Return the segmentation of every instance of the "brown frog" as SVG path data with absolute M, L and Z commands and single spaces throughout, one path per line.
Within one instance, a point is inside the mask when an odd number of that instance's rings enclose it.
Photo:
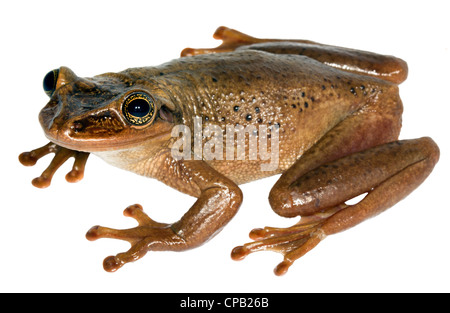
M 420 185 L 431 172 L 439 157 L 439 147 L 429 138 L 397 141 L 401 126 L 402 105 L 396 86 L 407 78 L 407 64 L 398 58 L 300 40 L 258 39 L 228 28 L 219 27 L 213 37 L 223 40 L 223 44 L 213 49 L 184 49 L 180 58 L 159 66 L 127 69 L 119 73 L 108 73 L 89 78 L 79 78 L 68 68 L 62 67 L 49 73 L 44 79 L 44 89 L 51 99 L 39 114 L 40 122 L 50 143 L 43 147 L 20 155 L 19 159 L 25 165 L 34 165 L 39 158 L 53 152 L 55 156 L 46 170 L 32 182 L 37 187 L 47 187 L 57 169 L 70 157 L 75 157 L 73 169 L 66 177 L 69 182 L 81 180 L 89 153 L 93 153 L 114 165 L 158 180 L 198 199 L 179 221 L 169 224 L 156 222 L 146 215 L 140 205 L 131 205 L 123 213 L 138 220 L 139 226 L 124 231 L 94 225 L 86 234 L 87 239 L 114 238 L 130 241 L 130 251 L 105 258 L 103 266 L 108 271 L 115 271 L 127 263 L 141 258 L 149 251 L 167 250 L 180 251 L 200 246 L 220 231 L 236 213 L 243 199 L 239 184 L 276 174 L 282 174 L 268 196 L 274 212 L 286 217 L 302 216 L 297 224 L 285 229 L 268 227 L 252 230 L 250 236 L 254 241 L 233 249 L 231 257 L 238 260 L 255 251 L 270 250 L 282 253 L 285 259 L 274 269 L 277 275 L 284 274 L 296 259 L 300 258 L 327 236 L 348 229 L 394 205 Z M 363 193 L 368 193 L 358 204 L 348 205 L 345 201 Z

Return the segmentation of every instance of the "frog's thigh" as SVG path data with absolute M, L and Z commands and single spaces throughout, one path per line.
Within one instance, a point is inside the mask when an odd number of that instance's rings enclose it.
M 392 142 L 344 157 L 327 164 L 320 166 L 304 175 L 292 183 L 285 194 L 291 203 L 291 210 L 288 215 L 292 216 L 296 207 L 302 213 L 316 212 L 300 219 L 297 224 L 286 229 L 267 227 L 263 229 L 254 229 L 249 236 L 256 241 L 235 248 L 232 253 L 232 257 L 237 260 L 241 259 L 250 253 L 263 250 L 272 250 L 284 254 L 284 260 L 274 269 L 277 276 L 285 273 L 295 260 L 301 257 L 313 248 L 328 235 L 343 231 L 358 224 L 363 221 L 384 211 L 405 197 L 423 182 L 431 172 L 439 157 L 439 149 L 432 139 L 426 137 L 418 139 Z M 345 201 L 356 195 L 367 192 L 367 196 L 355 205 L 345 205 Z
M 408 71 L 408 67 L 406 62 L 393 56 L 377 54 L 372 52 L 325 45 L 290 41 L 282 42 L 268 42 L 256 43 L 240 48 L 243 49 L 248 49 L 264 51 L 277 54 L 303 55 L 340 70 L 357 74 L 375 77 L 398 84 L 404 81 L 407 77 Z
M 296 181 L 304 179 L 308 176 L 307 173 L 326 163 L 328 163 L 348 155 L 379 145 L 396 140 L 400 131 L 401 119 L 401 101 L 398 97 L 389 97 L 387 101 L 383 103 L 383 107 L 377 110 L 367 110 L 360 112 L 348 117 L 329 131 L 282 175 L 270 192 L 269 199 L 271 205 L 274 211 L 280 215 L 288 217 L 300 215 L 308 215 L 321 210 L 323 205 L 315 206 L 301 204 L 297 198 L 298 194 L 296 185 Z M 334 177 L 330 177 L 326 180 L 334 180 Z
M 334 233 L 355 225 L 361 221 L 386 209 L 399 201 L 413 190 L 428 176 L 438 159 L 439 151 L 435 143 L 429 138 L 422 138 L 412 140 L 396 141 L 378 146 L 350 155 L 320 166 L 306 173 L 291 183 L 283 194 L 287 203 L 277 203 L 273 201 L 271 203 L 283 216 L 310 215 L 328 208 L 335 207 L 356 196 L 368 192 L 367 197 L 358 205 L 347 207 L 327 219 L 322 229 L 327 225 L 326 234 Z
M 336 164 L 349 162 L 355 165 L 349 165 L 347 176 L 348 180 L 343 187 L 341 199 L 358 193 L 368 191 L 367 196 L 360 202 L 355 205 L 347 207 L 328 218 L 321 227 L 321 231 L 326 235 L 333 234 L 345 230 L 358 224 L 366 219 L 376 215 L 389 208 L 408 195 L 422 183 L 432 171 L 439 158 L 439 149 L 435 142 L 429 137 L 424 138 L 392 142 L 345 158 L 335 162 Z M 350 178 L 348 175 L 355 175 Z

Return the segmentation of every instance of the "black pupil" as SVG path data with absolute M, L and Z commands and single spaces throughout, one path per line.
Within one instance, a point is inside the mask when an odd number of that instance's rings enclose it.
M 136 117 L 143 117 L 148 114 L 150 110 L 150 106 L 148 102 L 146 100 L 142 99 L 138 99 L 134 100 L 129 104 L 128 109 L 129 114 L 130 114 Z
M 58 70 L 53 70 L 55 71 L 51 71 L 44 77 L 43 84 L 44 91 L 49 92 L 47 91 L 52 91 L 55 89 L 57 80 Z

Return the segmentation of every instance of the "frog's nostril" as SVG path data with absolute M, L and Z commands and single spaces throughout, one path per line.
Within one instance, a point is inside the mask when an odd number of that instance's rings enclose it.
M 74 122 L 71 128 L 74 132 L 78 132 L 82 130 L 83 130 L 84 126 L 81 122 L 77 121 L 78 122 Z

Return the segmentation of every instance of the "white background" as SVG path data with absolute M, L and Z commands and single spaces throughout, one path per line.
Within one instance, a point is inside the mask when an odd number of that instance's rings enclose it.
M 0 7 L 1 79 L 1 135 L 0 276 L 0 291 L 59 292 L 413 292 L 449 291 L 450 272 L 448 183 L 450 59 L 448 30 L 450 26 L 445 1 L 242 1 L 127 1 L 3 1 Z M 112 274 L 102 271 L 103 257 L 127 250 L 129 246 L 126 242 L 105 239 L 94 242 L 87 241 L 83 235 L 95 224 L 119 228 L 135 227 L 135 221 L 122 215 L 123 208 L 134 203 L 140 203 L 151 217 L 162 222 L 175 222 L 195 200 L 156 181 L 114 168 L 94 156 L 89 159 L 84 180 L 76 184 L 65 183 L 64 176 L 72 167 L 67 163 L 57 172 L 51 186 L 44 190 L 34 188 L 30 182 L 44 170 L 52 157 L 47 157 L 31 168 L 24 167 L 16 160 L 19 154 L 47 143 L 36 117 L 48 99 L 42 90 L 42 79 L 47 72 L 62 65 L 68 66 L 80 76 L 88 76 L 132 67 L 157 65 L 177 57 L 184 47 L 212 47 L 219 43 L 212 39 L 213 32 L 221 24 L 258 37 L 310 39 L 314 41 L 395 55 L 409 63 L 409 79 L 400 87 L 405 109 L 401 138 L 432 136 L 441 148 L 441 159 L 428 180 L 406 199 L 379 216 L 343 233 L 329 237 L 291 267 L 287 275 L 277 278 L 272 271 L 283 256 L 270 252 L 257 253 L 240 262 L 231 261 L 229 254 L 233 247 L 248 241 L 248 231 L 255 227 L 292 225 L 296 220 L 283 219 L 271 211 L 266 197 L 277 176 L 243 185 L 245 199 L 237 215 L 220 234 L 200 248 L 182 253 L 164 252 L 152 253 Z

